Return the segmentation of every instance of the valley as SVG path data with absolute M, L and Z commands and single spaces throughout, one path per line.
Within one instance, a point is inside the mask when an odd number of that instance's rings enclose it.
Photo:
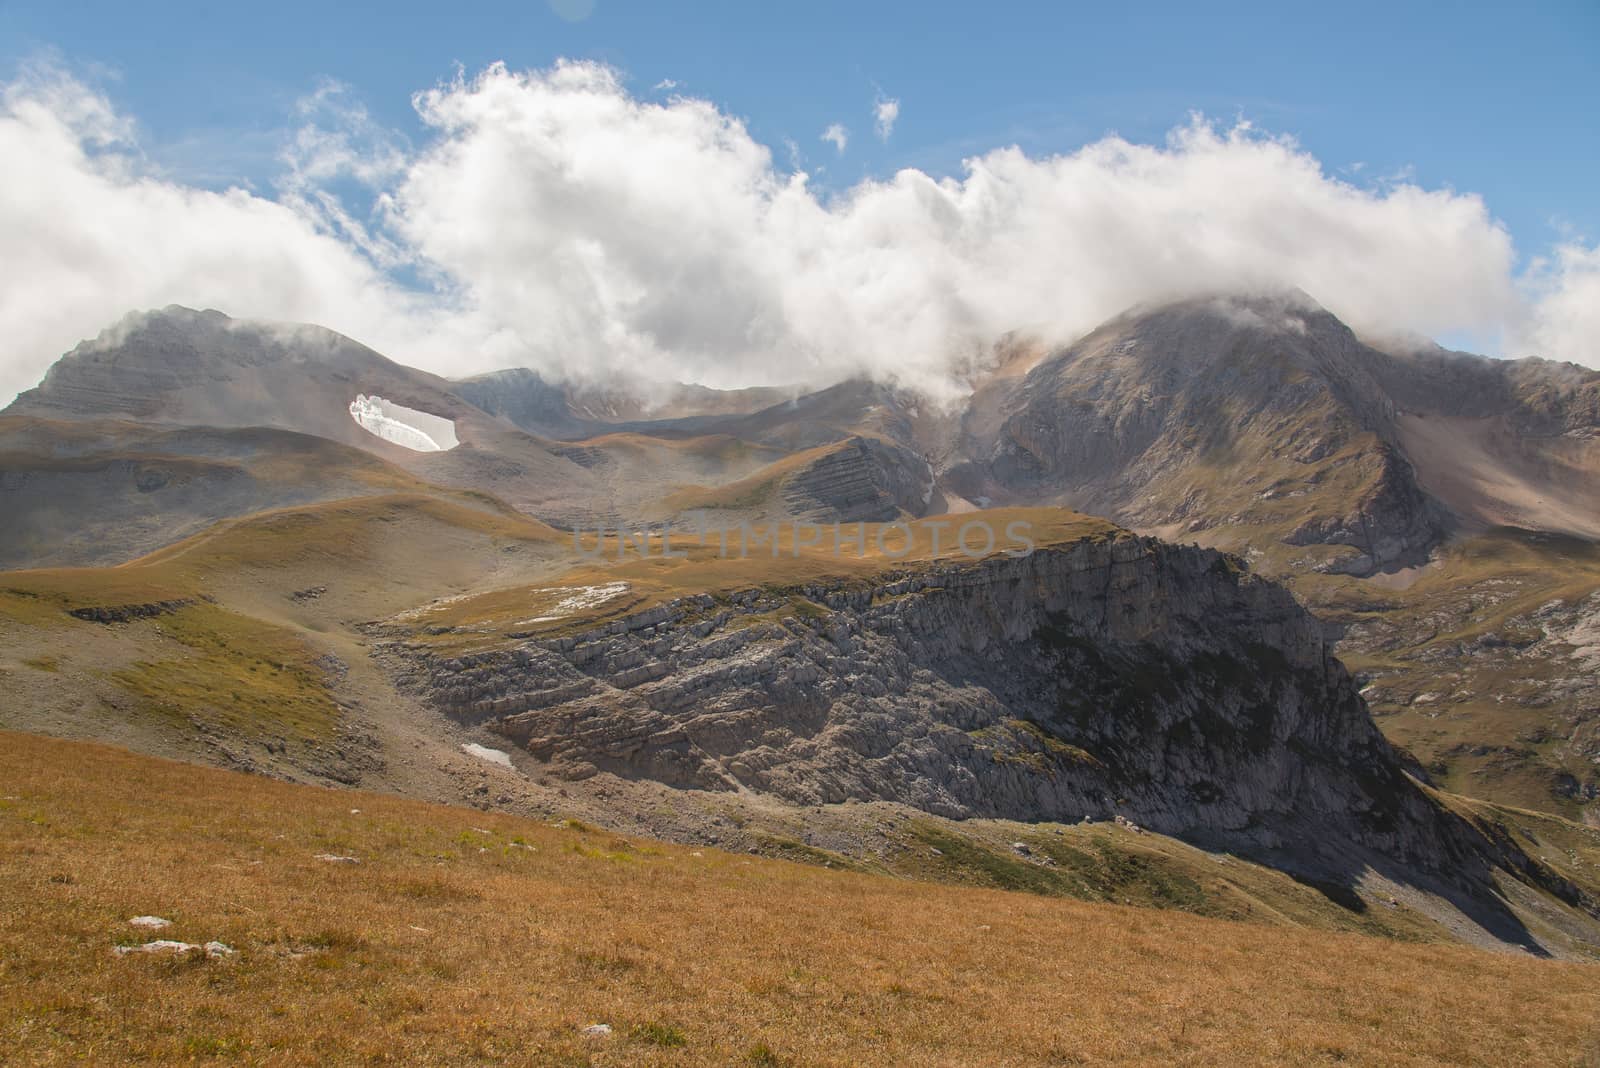
M 1174 909 L 1214 916 L 1588 958 L 1600 952 L 1600 879 L 1593 874 L 1600 693 L 1596 691 L 1599 375 L 1571 367 L 1369 346 L 1302 295 L 1206 298 L 1129 312 L 1062 350 L 1013 342 L 954 407 L 897 386 L 857 381 L 786 391 L 549 383 L 531 371 L 456 382 L 413 371 L 332 332 L 174 308 L 131 318 L 70 354 L 0 417 L 1 677 L 8 693 L 0 727 L 97 741 L 302 783 L 337 785 L 884 875 Z M 425 430 L 373 433 L 373 412 L 394 412 Z M 987 530 L 974 553 L 954 533 L 965 523 Z M 1247 873 L 1218 884 L 1214 856 Z M 1031 551 L 1007 552 L 1019 523 Z

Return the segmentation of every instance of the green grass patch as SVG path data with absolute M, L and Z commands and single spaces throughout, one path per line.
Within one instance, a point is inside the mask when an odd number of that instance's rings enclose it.
M 663 1048 L 679 1048 L 689 1044 L 687 1038 L 681 1030 L 672 1026 L 652 1021 L 634 1025 L 630 1030 L 631 1037 L 642 1043 Z
M 154 626 L 190 651 L 179 658 L 137 663 L 111 677 L 139 697 L 147 711 L 185 721 L 194 719 L 250 733 L 264 733 L 316 739 L 330 738 L 338 713 L 311 650 L 290 631 L 208 604 L 196 604 L 162 617 Z

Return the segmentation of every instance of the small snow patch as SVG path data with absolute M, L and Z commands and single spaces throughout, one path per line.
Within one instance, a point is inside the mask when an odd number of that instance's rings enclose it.
M 127 923 L 137 928 L 157 930 L 162 929 L 171 925 L 171 921 L 160 917 L 148 915 L 132 917 Z
M 627 592 L 630 588 L 628 583 L 621 581 L 597 585 L 573 587 L 552 587 L 537 592 L 543 594 L 566 594 L 553 605 L 548 614 L 535 617 L 522 621 L 521 625 L 555 621 L 582 610 L 598 606 Z
M 460 748 L 468 754 L 483 760 L 510 768 L 514 766 L 508 753 L 475 743 L 463 743 Z
M 316 855 L 316 859 L 330 863 L 353 864 L 359 864 L 360 860 L 356 857 L 325 853 Z

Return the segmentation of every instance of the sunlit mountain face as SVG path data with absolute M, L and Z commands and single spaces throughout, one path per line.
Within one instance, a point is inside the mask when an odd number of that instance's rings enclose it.
M 1590 1064 L 1600 1044 L 1600 288 L 1591 140 L 1600 13 L 1554 4 L 1523 11 L 1068 9 L 732 7 L 716 12 L 572 0 L 382 17 L 349 6 L 80 11 L 17 1 L 0 13 L 0 876 L 0 1061 L 22 1064 L 232 1061 L 573 1064 Z

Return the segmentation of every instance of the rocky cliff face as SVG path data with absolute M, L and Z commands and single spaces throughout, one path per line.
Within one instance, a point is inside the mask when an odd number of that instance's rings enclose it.
M 926 461 L 908 449 L 876 438 L 856 436 L 802 468 L 784 481 L 782 494 L 785 513 L 813 521 L 878 522 L 894 520 L 905 514 L 921 515 L 933 494 L 934 477 Z
M 1404 774 L 1314 620 L 1280 587 L 1247 574 L 1225 554 L 1121 534 L 1015 557 L 940 563 L 886 576 L 871 586 L 751 590 L 730 598 L 686 597 L 578 634 L 525 640 L 515 648 L 445 659 L 399 642 L 409 683 L 454 717 L 489 725 L 573 778 L 605 771 L 701 789 L 758 791 L 802 805 L 873 799 L 903 802 L 940 815 L 1062 820 L 1125 818 L 1155 830 L 1263 849 L 1283 847 L 1305 831 L 1431 866 L 1441 864 L 1450 847 L 1439 813 Z

